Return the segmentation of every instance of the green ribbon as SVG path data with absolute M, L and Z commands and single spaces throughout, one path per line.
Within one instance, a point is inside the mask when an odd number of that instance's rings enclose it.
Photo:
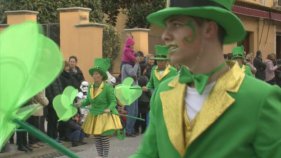
M 226 64 L 227 63 L 223 63 L 210 72 L 206 74 L 193 74 L 187 67 L 183 66 L 180 71 L 179 80 L 180 84 L 181 83 L 187 84 L 194 83 L 194 85 L 199 94 L 201 94 L 203 93 L 208 82 L 209 78 L 217 72 L 221 70 Z

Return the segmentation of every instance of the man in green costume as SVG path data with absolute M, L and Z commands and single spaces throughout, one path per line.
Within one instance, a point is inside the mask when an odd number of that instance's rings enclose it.
M 246 75 L 253 76 L 254 76 L 251 70 L 251 67 L 247 64 L 245 62 L 245 58 L 244 47 L 242 46 L 238 46 L 234 48 L 233 47 L 232 54 L 232 60 L 237 61 L 242 70 L 243 71 L 244 71 Z
M 165 27 L 162 37 L 169 49 L 171 56 L 171 61 L 177 63 L 184 65 L 181 69 L 179 75 L 175 77 L 162 82 L 157 89 L 151 101 L 150 123 L 138 150 L 131 158 L 252 158 L 281 158 L 281 92 L 280 88 L 269 85 L 245 74 L 238 65 L 232 62 L 225 63 L 223 56 L 223 44 L 232 43 L 243 40 L 245 33 L 243 25 L 239 18 L 230 11 L 235 1 L 231 0 L 171 0 L 167 2 L 169 7 L 148 15 L 148 20 L 156 25 Z
M 160 83 L 169 78 L 177 75 L 177 70 L 173 67 L 168 64 L 169 59 L 167 56 L 169 52 L 167 51 L 169 51 L 167 46 L 159 45 L 157 45 L 155 46 L 156 54 L 155 58 L 152 59 L 157 61 L 157 66 L 153 67 L 152 71 L 151 72 L 151 76 L 147 85 L 144 87 L 143 88 L 144 91 L 147 91 L 147 89 L 152 90 L 156 89 Z

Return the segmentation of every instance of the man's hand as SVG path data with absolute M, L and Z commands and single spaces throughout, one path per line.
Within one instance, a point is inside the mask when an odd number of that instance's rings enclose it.
M 145 87 L 142 87 L 143 92 L 147 92 L 148 90 L 148 88 L 144 86 Z
M 74 106 L 79 107 L 81 107 L 82 103 L 82 99 L 78 99 L 78 100 L 75 104 L 74 102 Z
M 134 63 L 138 63 L 136 64 L 140 63 L 140 59 L 141 61 L 140 57 L 136 57 L 136 62 Z

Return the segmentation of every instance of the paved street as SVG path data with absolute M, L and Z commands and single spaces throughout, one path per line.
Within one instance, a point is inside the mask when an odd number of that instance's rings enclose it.
M 8 152 L 0 154 L 0 158 L 66 158 L 68 157 L 64 156 L 55 150 L 46 145 L 44 147 L 37 149 L 30 153 L 26 153 L 22 152 L 16 150 L 16 146 L 15 145 L 11 145 L 7 148 Z M 115 138 L 111 138 L 110 151 L 109 157 L 112 158 L 126 158 L 133 153 L 134 153 L 141 139 L 141 135 L 137 137 L 131 138 L 127 138 L 124 140 L 119 140 Z M 88 138 L 85 140 L 88 144 L 82 146 L 74 147 L 70 147 L 70 143 L 68 142 L 62 143 L 66 146 L 69 147 L 72 151 L 76 152 L 79 157 L 82 158 L 93 158 L 97 157 L 97 153 L 94 145 L 94 141 L 93 138 Z
M 125 140 L 121 141 L 115 138 L 113 138 L 111 139 L 111 143 L 109 157 L 112 158 L 126 158 L 132 154 L 133 153 L 134 153 L 141 139 L 141 138 L 139 135 L 138 137 L 132 138 L 126 138 Z M 93 158 L 97 157 L 97 153 L 95 147 L 93 143 L 83 146 L 83 151 L 76 153 L 82 158 Z M 68 158 L 65 156 L 61 157 L 58 158 Z

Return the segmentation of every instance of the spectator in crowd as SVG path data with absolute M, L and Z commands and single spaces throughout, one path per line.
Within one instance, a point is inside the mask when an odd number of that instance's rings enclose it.
M 146 67 L 146 63 L 144 55 L 142 51 L 137 51 L 136 56 L 139 57 L 140 61 L 139 65 L 140 63 L 140 71 L 143 72 Z
M 134 65 L 134 64 L 136 60 L 134 49 L 134 45 L 135 43 L 132 37 L 128 37 L 126 40 L 125 45 L 123 49 L 122 59 L 121 68 L 122 70 L 122 65 L 125 64 L 127 64 Z
M 79 87 L 83 80 L 84 81 L 85 79 L 81 70 L 77 65 L 78 60 L 76 56 L 70 56 L 69 58 L 70 74 L 72 74 L 77 81 L 78 83 L 75 88 L 78 89 L 79 89 Z
M 268 55 L 266 60 L 265 62 L 266 66 L 265 73 L 265 81 L 268 83 L 274 85 L 272 84 L 276 84 L 275 71 L 281 66 L 275 65 L 274 64 L 276 60 L 276 58 L 275 54 L 272 53 Z
M 254 63 L 253 61 L 254 66 L 256 69 L 257 70 L 255 75 L 256 77 L 257 78 L 261 80 L 265 80 L 265 72 L 266 66 L 263 62 L 262 58 L 262 54 L 261 51 L 257 51 L 256 56 L 254 59 Z
M 86 144 L 83 140 L 85 136 L 79 123 L 80 121 L 79 122 L 80 117 L 79 119 L 79 114 L 76 114 L 76 115 L 66 122 L 66 127 L 65 125 L 66 131 L 66 135 L 69 141 L 71 141 L 72 144 L 72 148 L 73 147 Z
M 30 100 L 30 103 L 33 104 L 39 104 L 43 107 L 42 108 L 35 112 L 28 120 L 29 123 L 35 127 L 39 129 L 43 132 L 45 132 L 45 126 L 44 128 L 45 120 L 45 119 L 43 115 L 43 111 L 44 107 L 46 107 L 49 103 L 49 102 L 45 94 L 45 90 L 44 90 L 40 92 Z M 33 136 L 34 135 L 29 134 L 28 139 L 29 137 L 29 145 L 33 148 L 38 148 L 43 145 L 38 139 Z
M 80 87 L 80 85 L 82 82 L 80 84 L 80 81 L 78 81 L 73 73 L 71 73 L 71 68 L 69 62 L 65 61 L 64 62 L 64 67 L 63 71 L 60 76 L 63 89 L 64 89 L 68 86 L 71 86 L 77 88 L 75 87 Z
M 47 112 L 48 110 L 47 117 L 47 122 L 48 120 L 47 127 L 47 135 L 54 139 L 58 139 L 56 140 L 59 141 L 58 132 L 58 117 L 55 111 L 52 103 L 54 98 L 59 94 L 61 94 L 63 91 L 63 89 L 61 81 L 61 77 L 59 76 L 58 76 L 53 83 L 50 84 L 46 89 L 46 97 L 48 98 L 49 102 L 48 106 L 47 107 Z
M 28 152 L 32 152 L 34 150 L 29 146 L 28 142 L 27 137 L 28 139 L 26 130 L 20 127 L 19 127 L 16 132 L 17 150 L 18 149 L 20 151 Z M 23 105 L 23 107 L 26 106 L 30 105 L 32 103 L 29 101 Z
M 246 55 L 246 63 L 251 69 L 252 74 L 254 74 L 255 75 L 257 71 L 258 70 L 254 67 L 253 62 L 253 53 L 250 53 Z
M 64 61 L 64 67 L 63 71 L 60 76 L 61 86 L 62 84 L 62 89 L 64 90 L 67 86 L 78 87 L 80 88 L 80 81 L 77 80 L 77 78 L 75 78 L 75 74 L 71 73 L 70 70 L 71 70 L 70 65 L 67 61 Z M 62 121 L 61 120 L 58 124 L 58 128 L 59 136 L 60 140 L 67 140 L 66 133 L 66 129 L 65 127 L 66 123 Z
M 126 63 L 123 62 L 121 73 L 121 81 L 122 81 L 128 77 L 130 77 L 134 79 L 134 84 L 137 85 L 138 85 L 138 78 L 140 75 L 140 59 L 138 56 L 133 64 L 132 62 L 134 61 L 132 59 L 130 63 Z M 136 120 L 131 118 L 127 118 L 126 121 L 126 135 L 129 137 L 134 137 L 136 133 L 135 134 L 134 128 L 135 122 Z M 133 116 L 137 116 L 138 114 L 138 101 L 136 100 L 132 105 L 128 106 L 125 108 L 128 113 L 128 115 Z
M 146 61 L 147 62 L 146 69 L 144 71 L 145 77 L 146 75 L 149 80 L 151 76 L 151 74 L 152 69 L 155 65 L 155 60 L 153 59 L 154 57 L 154 55 L 150 54 L 148 56 L 147 54 Z
M 138 100 L 138 117 L 144 119 L 145 121 L 136 120 L 135 127 L 136 134 L 140 133 L 142 134 L 144 133 L 146 129 L 146 125 L 148 120 L 147 119 L 147 115 L 149 111 L 149 103 L 151 95 L 151 92 L 149 91 L 145 92 L 144 91 Z M 146 86 L 149 80 L 145 74 L 144 75 L 145 69 L 144 67 L 144 71 L 141 72 L 141 76 L 138 79 L 138 83 L 141 87 Z

